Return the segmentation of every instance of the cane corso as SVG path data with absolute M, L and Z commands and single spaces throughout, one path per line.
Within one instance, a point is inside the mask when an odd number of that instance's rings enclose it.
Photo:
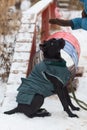
M 71 76 L 71 74 L 66 65 L 66 61 L 61 57 L 61 49 L 63 49 L 65 45 L 65 41 L 63 38 L 57 39 L 53 38 L 45 41 L 41 44 L 39 46 L 43 53 L 44 58 L 40 63 L 36 64 L 27 78 L 24 78 L 20 79 L 22 80 L 21 84 L 18 89 L 18 94 L 16 98 L 17 103 L 18 103 L 17 107 L 9 111 L 4 112 L 5 114 L 22 113 L 31 118 L 34 117 L 41 117 L 48 116 L 52 115 L 45 109 L 40 107 L 43 105 L 44 101 L 45 98 L 55 94 L 58 95 L 59 98 L 63 107 L 64 111 L 67 112 L 68 116 L 71 117 L 78 117 L 77 115 L 72 113 L 71 109 L 79 111 L 79 107 L 75 107 L 72 103 L 67 89 L 67 85 L 70 80 Z

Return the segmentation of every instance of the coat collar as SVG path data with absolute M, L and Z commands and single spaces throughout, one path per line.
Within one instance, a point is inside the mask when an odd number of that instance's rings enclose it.
M 44 62 L 47 64 L 55 66 L 59 66 L 63 67 L 66 66 L 66 61 L 65 60 L 61 58 L 62 59 L 44 59 Z

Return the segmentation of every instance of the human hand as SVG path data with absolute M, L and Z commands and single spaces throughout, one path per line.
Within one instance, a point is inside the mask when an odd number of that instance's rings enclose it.
M 59 20 L 55 19 L 49 19 L 49 23 L 52 24 L 57 24 L 57 21 Z

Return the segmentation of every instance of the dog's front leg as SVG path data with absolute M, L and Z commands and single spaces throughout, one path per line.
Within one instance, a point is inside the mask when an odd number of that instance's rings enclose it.
M 72 110 L 76 110 L 79 111 L 80 109 L 80 108 L 73 105 L 70 98 L 67 88 L 68 87 L 64 87 L 65 94 L 68 104 L 71 108 Z
M 65 93 L 64 88 L 62 82 L 55 77 L 45 72 L 44 73 L 48 80 L 50 80 L 50 81 L 54 86 L 55 93 L 57 94 L 61 102 L 64 109 L 64 111 L 66 111 L 70 118 L 71 117 L 79 117 L 77 115 L 72 113 L 69 108 L 68 105 L 68 104 Z
M 69 117 L 79 117 L 77 115 L 72 113 L 69 108 L 67 100 L 65 93 L 64 88 L 63 86 L 59 86 L 56 88 L 56 92 L 61 102 L 64 109 L 64 111 L 66 111 Z

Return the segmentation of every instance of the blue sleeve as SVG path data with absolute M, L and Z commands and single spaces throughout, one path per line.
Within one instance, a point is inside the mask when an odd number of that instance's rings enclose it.
M 87 14 L 87 0 L 80 0 L 80 2 L 83 2 L 84 8 L 85 13 Z
M 86 15 L 87 13 L 87 0 L 84 0 L 84 8 Z
M 79 1 L 84 3 L 84 0 L 81 0 Z
M 78 29 L 82 29 L 87 30 L 87 18 L 82 18 L 84 19 L 80 18 L 76 18 L 72 19 L 73 24 L 72 29 L 74 30 Z

